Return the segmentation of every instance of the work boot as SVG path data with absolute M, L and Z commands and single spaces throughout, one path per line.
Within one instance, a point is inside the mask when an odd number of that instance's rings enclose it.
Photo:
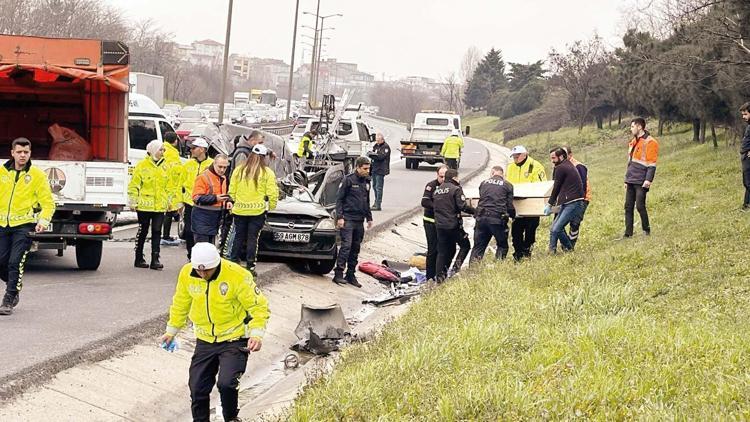
M 350 284 L 358 288 L 361 288 L 362 286 L 357 279 L 355 275 L 356 274 L 347 274 L 345 278 L 346 281 Z
M 149 268 L 148 264 L 145 260 L 142 254 L 136 254 L 134 265 L 134 267 L 139 268 Z
M 15 308 L 18 304 L 20 300 L 20 293 L 16 293 L 16 294 L 12 301 L 12 307 Z
M 2 305 L 0 305 L 0 315 L 11 315 L 13 312 L 13 302 L 14 298 L 10 295 L 6 293 L 4 297 L 3 298 Z
M 163 264 L 160 263 L 159 259 L 159 255 L 158 253 L 154 253 L 152 254 L 151 263 L 149 267 L 149 268 L 155 270 L 159 270 L 163 269 Z
M 339 269 L 335 269 L 334 271 L 334 275 L 332 281 L 337 284 L 342 285 L 348 284 L 348 282 L 343 276 L 343 270 Z
M 247 269 L 252 275 L 255 280 L 257 280 L 258 277 L 255 266 L 250 266 L 252 267 L 247 267 Z

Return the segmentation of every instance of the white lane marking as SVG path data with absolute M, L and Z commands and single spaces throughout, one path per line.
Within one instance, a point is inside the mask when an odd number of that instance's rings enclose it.
M 113 228 L 111 232 L 115 233 L 128 230 L 133 229 L 138 227 L 138 223 L 132 223 L 134 224 L 130 224 Z

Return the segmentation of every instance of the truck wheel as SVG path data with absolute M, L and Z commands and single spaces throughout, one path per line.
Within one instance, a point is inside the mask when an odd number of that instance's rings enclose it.
M 311 260 L 307 262 L 308 268 L 310 272 L 315 274 L 322 275 L 327 274 L 333 270 L 336 264 L 336 259 L 330 259 L 328 260 Z
M 100 265 L 102 256 L 103 246 L 103 242 L 95 240 L 78 240 L 75 247 L 76 249 L 76 259 L 79 270 L 97 270 Z

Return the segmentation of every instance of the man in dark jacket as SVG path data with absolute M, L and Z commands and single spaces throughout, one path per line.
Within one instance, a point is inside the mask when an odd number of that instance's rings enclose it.
M 376 141 L 372 151 L 368 154 L 373 163 L 371 168 L 372 176 L 372 184 L 375 195 L 375 203 L 372 208 L 372 210 L 379 211 L 381 210 L 384 182 L 385 176 L 389 174 L 390 154 L 390 147 L 385 141 L 382 133 L 376 133 Z
M 438 246 L 437 269 L 436 281 L 443 282 L 448 275 L 448 270 L 456 252 L 456 245 L 459 244 L 460 250 L 452 269 L 454 273 L 458 271 L 463 261 L 469 253 L 471 246 L 467 235 L 463 228 L 461 215 L 462 211 L 470 214 L 474 214 L 475 209 L 466 203 L 466 198 L 458 180 L 458 172 L 454 169 L 448 169 L 445 175 L 445 181 L 435 191 L 433 195 L 433 205 L 437 230 Z
M 741 162 L 742 166 L 743 182 L 745 189 L 744 201 L 743 202 L 742 211 L 746 212 L 750 212 L 750 101 L 741 106 L 740 110 L 742 118 L 748 125 L 746 128 L 742 141 L 741 148 Z
M 508 224 L 509 218 L 515 218 L 515 209 L 513 205 L 513 185 L 503 179 L 503 168 L 495 165 L 491 170 L 491 177 L 480 184 L 479 191 L 479 200 L 475 215 L 476 222 L 474 234 L 474 246 L 471 253 L 470 262 L 481 260 L 492 237 L 494 237 L 497 244 L 496 259 L 505 259 L 508 251 Z
M 340 230 L 341 243 L 334 272 L 333 282 L 339 284 L 350 284 L 356 287 L 362 287 L 355 275 L 360 247 L 365 232 L 364 221 L 368 222 L 368 229 L 372 228 L 373 222 L 370 206 L 370 160 L 366 157 L 358 157 L 355 162 L 355 171 L 344 178 L 338 190 L 336 205 L 337 226 Z M 346 268 L 346 276 L 343 275 Z
M 549 249 L 551 253 L 556 253 L 558 240 L 565 251 L 573 250 L 573 245 L 565 230 L 566 226 L 580 215 L 584 197 L 583 185 L 579 173 L 573 164 L 569 160 L 564 148 L 555 148 L 550 151 L 550 159 L 554 165 L 553 176 L 554 183 L 552 192 L 544 211 L 544 215 L 551 215 L 553 206 L 561 206 L 551 227 Z
M 448 166 L 444 164 L 438 168 L 436 179 L 429 182 L 425 187 L 420 205 L 424 208 L 423 219 L 423 224 L 425 232 L 427 244 L 426 269 L 426 278 L 429 280 L 434 280 L 436 275 L 438 250 L 437 228 L 435 222 L 435 216 L 433 202 L 433 194 L 438 187 L 443 184 Z

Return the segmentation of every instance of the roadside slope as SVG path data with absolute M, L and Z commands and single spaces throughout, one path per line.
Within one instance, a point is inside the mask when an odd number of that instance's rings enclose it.
M 588 164 L 594 193 L 576 252 L 552 257 L 545 253 L 548 221 L 539 229 L 536 257 L 523 263 L 485 261 L 417 303 L 376 340 L 347 349 L 335 372 L 313 384 L 301 397 L 290 415 L 292 420 L 389 419 L 502 419 L 573 418 L 621 419 L 746 418 L 750 412 L 750 379 L 748 372 L 750 294 L 746 285 L 748 274 L 746 246 L 750 232 L 749 215 L 738 212 L 741 185 L 735 149 L 692 144 L 686 131 L 662 137 L 659 169 L 649 199 L 654 234 L 615 243 L 622 230 L 623 175 L 626 155 L 626 137 L 622 132 L 566 130 L 519 139 L 547 164 L 545 149 L 554 144 L 571 143 L 578 159 Z

